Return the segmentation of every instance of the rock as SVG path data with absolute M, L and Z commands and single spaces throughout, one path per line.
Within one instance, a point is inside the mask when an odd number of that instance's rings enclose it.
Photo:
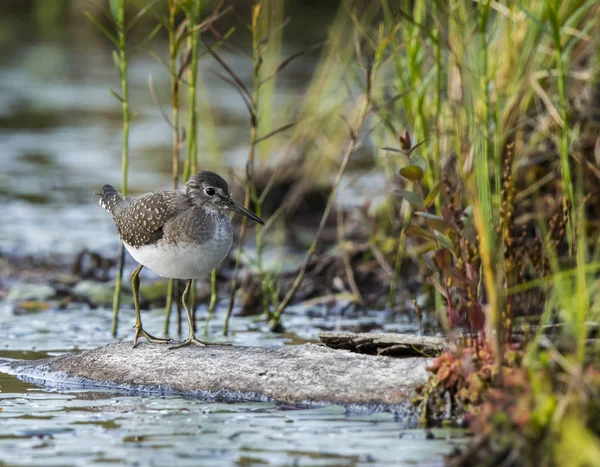
M 392 333 L 354 333 L 321 332 L 318 337 L 326 346 L 337 349 L 344 349 L 359 353 L 377 355 L 383 355 L 396 357 L 419 356 L 433 357 L 438 355 L 449 347 L 447 343 L 443 338 Z
M 23 300 L 27 300 L 43 302 L 51 298 L 55 295 L 55 289 L 49 285 L 43 284 L 23 284 L 25 283 L 14 286 L 9 293 L 7 299 L 16 301 Z
M 195 346 L 171 350 L 164 345 L 143 342 L 134 350 L 129 342 L 120 342 L 92 350 L 35 361 L 20 361 L 0 360 L 0 370 L 13 374 L 27 380 L 53 385 L 170 394 L 183 394 L 222 400 L 266 400 L 292 404 L 307 403 L 334 403 L 366 406 L 376 408 L 404 404 L 415 388 L 425 383 L 427 376 L 426 367 L 431 364 L 431 359 L 414 357 L 401 359 L 363 355 L 311 344 L 265 348 L 215 345 L 201 348 Z

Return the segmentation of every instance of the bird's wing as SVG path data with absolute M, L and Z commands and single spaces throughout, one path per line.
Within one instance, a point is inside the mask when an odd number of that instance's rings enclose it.
M 134 247 L 138 247 L 155 243 L 163 237 L 163 228 L 165 224 L 179 213 L 184 202 L 180 193 L 173 191 L 161 191 L 130 198 L 119 195 L 121 199 L 113 202 L 115 206 L 112 210 L 108 209 L 118 230 L 121 240 Z M 110 201 L 106 204 L 110 206 Z

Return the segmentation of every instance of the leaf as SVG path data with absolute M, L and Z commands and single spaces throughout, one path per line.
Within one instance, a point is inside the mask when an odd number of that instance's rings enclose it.
M 425 238 L 433 240 L 437 240 L 436 239 L 435 235 L 429 231 L 417 226 L 413 225 L 409 225 L 404 231 L 404 235 L 415 237 Z
M 427 162 L 422 156 L 418 155 L 411 155 L 409 159 L 412 165 L 414 165 L 420 167 L 424 173 L 427 171 Z
M 449 229 L 450 225 L 441 217 L 434 214 L 429 213 L 421 211 L 418 211 L 414 214 L 422 217 L 426 219 L 427 225 L 431 227 L 440 232 L 444 232 Z
M 427 277 L 427 282 L 431 283 L 441 295 L 448 300 L 449 297 L 447 292 L 444 288 L 438 281 L 431 277 Z
M 424 172 L 422 168 L 416 165 L 410 165 L 400 169 L 400 174 L 404 177 L 413 182 L 422 180 L 424 176 Z
M 399 189 L 394 191 L 401 196 L 409 202 L 414 208 L 419 210 L 424 208 L 424 204 L 422 199 L 420 195 L 414 192 Z
M 109 87 L 109 92 L 118 100 L 122 103 L 124 102 L 124 100 L 117 92 L 110 88 Z
M 445 267 L 442 272 L 445 278 L 450 278 L 453 282 L 456 287 L 463 289 L 465 288 L 467 279 L 464 273 L 459 270 L 455 268 L 449 267 Z
M 436 233 L 435 235 L 439 243 L 443 246 L 447 248 L 451 251 L 453 251 L 454 247 L 451 241 L 444 235 L 440 233 Z
M 446 248 L 442 248 L 437 250 L 433 256 L 433 260 L 435 263 L 437 268 L 442 271 L 446 268 L 450 267 L 452 264 L 452 254 L 450 250 Z
M 117 70 L 120 70 L 121 68 L 121 60 L 119 55 L 117 51 L 115 50 L 112 51 L 113 61 L 114 65 Z
M 439 182 L 433 187 L 427 196 L 425 200 L 425 207 L 427 208 L 431 206 L 435 201 L 441 190 L 442 184 L 442 182 Z
M 84 13 L 87 18 L 99 29 L 118 47 L 118 41 L 115 35 L 110 31 L 103 25 L 92 15 L 89 12 L 85 11 Z
M 453 216 L 451 211 L 449 207 L 447 206 L 442 206 L 441 211 L 442 216 L 444 220 L 445 220 L 449 223 L 451 223 L 453 219 Z
M 467 308 L 467 315 L 469 323 L 472 329 L 479 331 L 484 330 L 485 320 L 485 315 L 482 308 L 481 304 L 479 302 L 475 302 L 474 304 Z
M 110 11 L 113 18 L 117 23 L 119 22 L 120 12 L 124 7 L 124 0 L 109 0 Z
M 381 149 L 385 151 L 395 152 L 396 153 L 400 153 L 404 154 L 404 151 L 401 150 L 396 148 L 388 147 L 382 147 Z

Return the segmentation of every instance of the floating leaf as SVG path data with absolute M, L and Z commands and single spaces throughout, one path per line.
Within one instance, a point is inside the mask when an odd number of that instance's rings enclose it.
M 432 189 L 427 196 L 425 200 L 425 207 L 427 208 L 431 206 L 435 201 L 435 200 L 439 194 L 442 186 L 442 182 L 438 182 Z
M 423 201 L 420 195 L 414 192 L 399 189 L 394 191 L 401 196 L 409 202 L 414 208 L 419 209 L 423 209 L 424 205 Z
M 427 170 L 427 162 L 422 156 L 418 155 L 411 155 L 409 159 L 411 164 L 419 167 L 423 170 L 424 174 Z
M 440 248 L 442 249 L 437 250 L 433 256 L 433 260 L 435 263 L 437 268 L 442 271 L 446 268 L 450 267 L 452 264 L 452 254 L 449 249 L 445 248 Z
M 424 173 L 423 169 L 421 167 L 414 165 L 410 165 L 400 169 L 400 174 L 404 177 L 413 182 L 422 180 Z
M 409 236 L 425 238 L 433 240 L 437 240 L 434 234 L 429 231 L 417 226 L 413 225 L 409 225 L 404 231 L 405 235 Z

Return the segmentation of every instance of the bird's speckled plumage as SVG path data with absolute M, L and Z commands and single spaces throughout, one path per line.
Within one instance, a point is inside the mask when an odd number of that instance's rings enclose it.
M 139 274 L 144 266 L 163 277 L 188 280 L 182 296 L 182 303 L 188 319 L 189 337 L 171 349 L 192 345 L 205 346 L 209 344 L 196 339 L 193 318 L 186 302 L 194 279 L 201 278 L 220 265 L 230 251 L 233 235 L 231 222 L 224 210 L 236 212 L 262 225 L 264 221 L 239 203 L 232 199 L 226 181 L 216 173 L 204 171 L 193 175 L 181 189 L 173 191 L 164 191 L 145 194 L 137 197 L 126 197 L 109 185 L 103 185 L 100 203 L 111 215 L 126 249 L 140 265 L 132 274 L 132 286 L 136 316 L 134 349 L 142 337 L 153 343 L 166 343 L 170 340 L 154 337 L 143 329 L 139 304 Z
M 135 197 L 125 197 L 110 185 L 103 185 L 100 203 L 111 215 L 121 239 L 135 260 L 157 273 L 166 277 L 184 279 L 198 278 L 209 272 L 221 263 L 228 253 L 232 243 L 232 227 L 229 217 L 220 209 L 216 209 L 207 202 L 203 203 L 194 193 L 201 192 L 207 187 L 219 188 L 225 196 L 229 196 L 228 186 L 225 180 L 211 172 L 200 172 L 195 175 L 179 190 L 148 193 Z

